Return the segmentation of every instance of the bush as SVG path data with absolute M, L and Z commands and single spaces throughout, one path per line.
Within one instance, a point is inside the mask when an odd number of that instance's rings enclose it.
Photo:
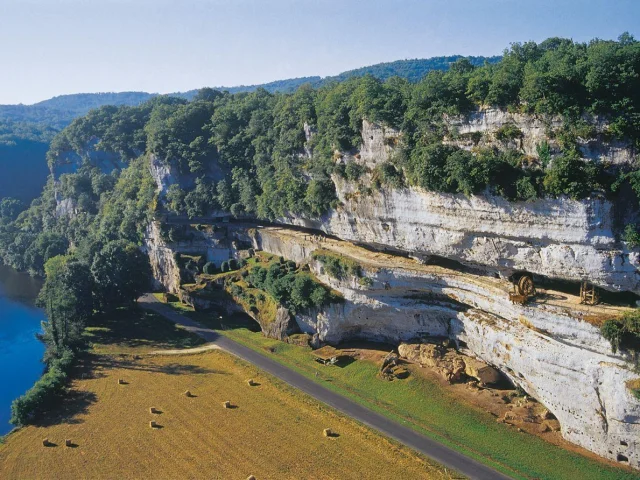
M 601 333 L 611 344 L 612 350 L 614 353 L 620 350 L 628 350 L 635 353 L 640 352 L 640 309 L 636 309 L 626 313 L 619 319 L 612 319 L 605 321 L 601 328 Z
M 519 138 L 522 138 L 523 134 L 521 130 L 514 124 L 506 124 L 497 130 L 495 134 L 497 140 L 502 141 L 500 142 L 505 142 Z
M 361 268 L 359 264 L 353 260 L 344 257 L 340 257 L 329 254 L 314 252 L 312 257 L 317 260 L 322 264 L 325 271 L 331 277 L 338 279 L 344 279 L 350 276 L 361 277 Z
M 549 194 L 556 196 L 566 195 L 573 199 L 582 199 L 588 196 L 596 189 L 600 186 L 598 182 L 598 169 L 593 163 L 584 161 L 578 158 L 571 156 L 562 156 L 554 159 L 550 167 L 547 170 L 543 182 L 545 189 Z
M 364 172 L 364 167 L 359 164 L 355 162 L 350 162 L 346 164 L 344 171 L 344 176 L 347 180 L 352 181 L 357 181 L 361 176 Z
M 225 272 L 230 271 L 229 264 L 229 262 L 227 261 L 223 261 L 220 266 L 220 268 L 221 272 Z
M 65 391 L 68 378 L 68 373 L 74 361 L 74 353 L 70 350 L 64 350 L 59 358 L 52 360 L 47 371 L 24 395 L 13 401 L 11 408 L 12 415 L 10 421 L 13 425 L 22 426 L 31 423 L 37 416 L 51 407 L 58 401 Z
M 214 274 L 216 270 L 215 264 L 211 262 L 207 262 L 204 266 L 203 268 L 203 272 L 210 275 Z
M 392 188 L 402 188 L 404 184 L 402 171 L 398 170 L 391 162 L 386 162 L 377 166 L 374 172 L 373 184 L 377 187 L 384 186 L 388 186 Z
M 635 225 L 628 224 L 625 228 L 623 235 L 623 240 L 628 243 L 631 248 L 636 248 L 640 246 L 640 233 Z
M 228 261 L 229 271 L 236 270 L 239 268 L 238 265 L 238 261 L 235 259 L 231 259 Z
M 231 284 L 230 291 L 231 295 L 235 297 L 239 297 L 242 296 L 243 292 L 243 290 L 239 285 L 233 284 L 232 286 Z

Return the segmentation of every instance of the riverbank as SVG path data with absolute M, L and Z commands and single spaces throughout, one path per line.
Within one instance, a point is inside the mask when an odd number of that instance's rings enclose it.
M 146 314 L 136 320 L 119 316 L 112 324 L 92 325 L 88 330 L 91 349 L 74 370 L 70 393 L 61 405 L 35 425 L 23 428 L 11 434 L 0 448 L 0 477 L 9 479 L 53 477 L 58 478 L 247 478 L 250 474 L 260 478 L 391 478 L 446 479 L 457 478 L 408 449 L 381 436 L 229 354 L 215 350 L 184 355 L 158 355 L 157 349 L 174 350 L 199 344 L 192 335 L 154 314 Z M 322 435 L 325 428 L 333 430 L 333 436 Z M 43 447 L 42 438 L 47 438 L 52 446 Z M 223 408 L 222 402 L 229 400 L 232 408 Z M 158 423 L 156 429 L 149 426 L 150 420 Z M 64 446 L 67 439 L 71 440 L 71 447 Z M 248 378 L 254 379 L 252 387 L 247 382 Z
M 11 403 L 33 386 L 43 373 L 44 365 L 41 361 L 46 347 L 34 336 L 41 331 L 41 323 L 45 318 L 44 312 L 33 305 L 41 286 L 41 281 L 0 264 L 0 386 L 0 436 L 7 434 L 13 427 L 8 423 L 11 416 Z

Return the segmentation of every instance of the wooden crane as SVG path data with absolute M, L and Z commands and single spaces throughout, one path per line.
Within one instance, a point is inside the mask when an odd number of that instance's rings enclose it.
M 580 294 L 580 303 L 588 305 L 596 305 L 599 303 L 600 299 L 599 293 L 596 288 L 594 284 L 590 283 L 586 280 L 581 281 Z

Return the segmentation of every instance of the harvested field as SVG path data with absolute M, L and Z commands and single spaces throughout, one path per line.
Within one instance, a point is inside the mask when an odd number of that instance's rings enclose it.
M 253 474 L 258 479 L 327 479 L 452 478 L 439 467 L 433 466 L 423 458 L 334 412 L 258 370 L 223 352 L 213 350 L 205 353 L 177 356 L 91 355 L 86 361 L 84 379 L 74 380 L 71 397 L 38 426 L 27 427 L 13 433 L 0 448 L 0 479 L 146 478 L 163 479 L 189 478 L 226 479 L 244 479 Z M 232 408 L 220 408 L 225 400 L 231 401 Z M 42 441 L 45 437 L 55 446 L 44 447 Z M 334 434 L 329 437 L 322 435 L 327 427 Z M 247 386 L 247 378 L 254 379 L 255 387 Z M 71 440 L 71 447 L 65 447 L 65 439 Z M 150 414 L 151 406 L 161 413 Z M 192 393 L 191 398 L 184 395 L 186 389 Z M 117 384 L 121 377 L 127 384 Z M 150 429 L 151 420 L 158 424 Z

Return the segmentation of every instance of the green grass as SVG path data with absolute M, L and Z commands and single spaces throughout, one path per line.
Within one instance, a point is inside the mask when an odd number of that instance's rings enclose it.
M 96 352 L 105 353 L 125 353 L 130 349 L 136 349 L 145 348 L 151 350 L 189 348 L 205 343 L 202 338 L 179 327 L 162 316 L 149 311 L 138 309 L 129 310 L 121 309 L 111 314 L 94 318 L 85 330 L 85 337 Z
M 220 329 L 222 334 L 268 356 L 332 390 L 500 470 L 516 478 L 525 478 L 581 480 L 609 479 L 614 480 L 637 479 L 638 475 L 628 469 L 618 468 L 558 447 L 532 435 L 518 432 L 513 428 L 496 422 L 495 418 L 489 414 L 461 402 L 435 382 L 413 375 L 405 380 L 389 382 L 378 378 L 378 366 L 371 362 L 357 361 L 342 368 L 321 366 L 312 358 L 311 349 L 292 345 L 264 337 L 259 333 L 243 328 L 231 328 L 233 322 L 210 315 L 183 309 L 192 318 L 213 328 Z

